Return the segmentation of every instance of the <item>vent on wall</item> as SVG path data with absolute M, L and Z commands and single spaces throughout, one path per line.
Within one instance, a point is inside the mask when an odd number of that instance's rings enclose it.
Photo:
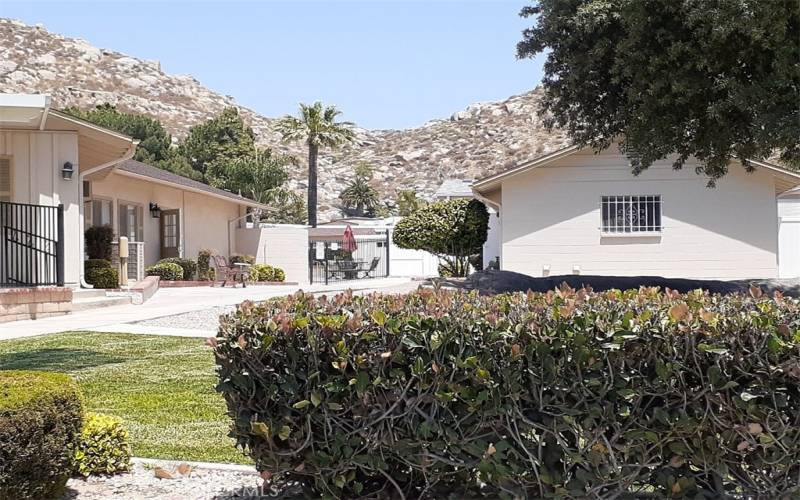
M 6 201 L 10 202 L 12 197 L 11 163 L 10 158 L 0 158 L 0 201 Z

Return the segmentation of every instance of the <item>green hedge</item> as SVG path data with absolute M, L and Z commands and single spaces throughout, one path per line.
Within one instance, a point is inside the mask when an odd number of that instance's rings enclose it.
M 254 264 L 250 269 L 250 276 L 251 280 L 256 281 L 281 282 L 285 281 L 285 273 L 281 268 L 275 267 L 265 264 Z
M 113 416 L 94 413 L 87 413 L 79 443 L 74 452 L 74 469 L 76 473 L 82 476 L 115 474 L 129 470 L 131 465 L 131 454 L 128 431 L 123 426 L 121 420 Z
M 184 276 L 183 273 L 183 269 L 180 265 L 173 263 L 159 263 L 146 268 L 145 271 L 146 275 L 151 276 L 159 276 L 162 280 L 169 281 L 175 281 L 182 280 Z
M 0 500 L 35 498 L 58 498 L 64 493 L 66 483 L 71 471 L 72 453 L 79 439 L 82 422 L 82 398 L 76 384 L 66 375 L 46 372 L 0 371 Z
M 86 229 L 84 234 L 85 250 L 90 260 L 100 259 L 110 261 L 112 257 L 112 245 L 114 238 L 114 233 L 113 228 L 108 224 L 103 226 L 93 226 Z
M 183 275 L 182 279 L 187 280 L 192 280 L 194 277 L 197 270 L 197 263 L 191 259 L 187 259 L 175 257 L 161 259 L 157 264 L 171 263 L 179 265 L 183 271 Z
M 330 298 L 299 294 L 259 305 L 244 303 L 237 312 L 223 317 L 218 335 L 213 341 L 220 380 L 216 389 L 224 395 L 233 424 L 232 438 L 251 455 L 264 476 L 302 482 L 318 494 L 344 498 L 403 490 L 405 497 L 436 496 L 447 490 L 461 496 L 606 498 L 616 494 L 685 497 L 754 496 L 773 499 L 800 494 L 800 301 L 764 295 L 756 288 L 749 297 L 651 290 L 595 292 L 565 288 L 544 294 L 522 293 L 485 297 L 462 292 L 420 291 L 404 296 L 344 294 Z
M 112 268 L 111 261 L 103 259 L 88 259 L 84 261 L 84 270 L 86 271 L 94 269 L 108 269 Z

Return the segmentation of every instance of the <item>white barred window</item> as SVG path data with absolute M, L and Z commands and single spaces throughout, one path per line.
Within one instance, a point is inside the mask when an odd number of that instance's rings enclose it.
M 601 202 L 602 224 L 601 232 L 608 233 L 662 232 L 661 195 L 619 195 L 617 196 L 603 196 Z

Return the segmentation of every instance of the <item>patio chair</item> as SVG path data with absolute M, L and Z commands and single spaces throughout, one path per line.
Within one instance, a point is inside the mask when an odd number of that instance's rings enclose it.
M 369 268 L 360 270 L 364 273 L 362 278 L 374 278 L 373 274 L 377 268 L 380 261 L 380 257 L 373 257 L 371 262 Z
M 213 255 L 214 264 L 216 269 L 216 274 L 215 279 L 223 281 L 221 285 L 223 288 L 229 280 L 233 282 L 234 288 L 238 278 L 244 288 L 246 288 L 246 282 L 249 277 L 249 265 L 242 264 L 232 265 L 234 266 L 229 265 L 226 258 L 220 255 Z

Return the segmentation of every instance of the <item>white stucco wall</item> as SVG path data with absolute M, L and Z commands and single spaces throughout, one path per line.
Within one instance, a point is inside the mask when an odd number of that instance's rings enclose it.
M 20 131 L 0 131 L 0 156 L 11 158 L 12 178 L 13 186 L 12 201 L 50 206 L 64 204 L 65 238 L 64 244 L 65 258 L 65 284 L 76 287 L 80 278 L 80 269 L 83 260 L 80 256 L 80 244 L 82 237 L 80 229 L 80 207 L 78 174 L 70 181 L 63 180 L 61 174 L 62 165 L 68 161 L 77 167 L 79 163 L 78 152 L 78 135 L 74 132 Z
M 795 195 L 782 197 L 778 199 L 778 214 L 780 218 L 780 223 L 778 239 L 779 241 L 779 275 L 783 278 L 795 278 L 800 277 L 800 193 Z
M 660 162 L 637 177 L 632 176 L 628 162 L 623 156 L 609 150 L 601 154 L 576 153 L 548 165 L 508 178 L 502 184 L 502 268 L 535 276 L 542 276 L 545 264 L 550 266 L 549 275 L 572 274 L 574 266 L 580 266 L 580 274 L 611 275 L 659 275 L 667 277 L 710 278 L 726 279 L 774 277 L 778 275 L 777 258 L 777 207 L 773 177 L 763 169 L 749 175 L 737 165 L 732 165 L 729 174 L 719 181 L 715 189 L 706 188 L 706 180 L 695 174 L 693 165 L 687 164 L 682 171 L 673 171 L 669 162 Z M 601 237 L 601 199 L 602 195 L 661 195 L 663 233 L 655 237 Z
M 261 227 L 236 229 L 236 252 L 242 254 L 254 255 L 256 263 L 272 265 L 283 269 L 286 275 L 286 281 L 304 284 L 308 283 L 309 277 L 308 247 L 309 249 L 308 228 L 304 226 L 288 225 L 279 225 L 275 224 Z
M 501 225 L 502 219 L 495 210 L 489 208 L 489 222 L 487 236 L 487 240 L 483 246 L 483 266 L 485 270 L 491 263 L 500 259 L 502 243 L 502 232 Z
M 228 221 L 240 216 L 240 208 L 238 204 L 209 196 L 130 177 L 122 174 L 112 172 L 101 180 L 92 181 L 92 198 L 113 200 L 114 209 L 113 222 L 116 233 L 119 229 L 119 202 L 129 202 L 141 205 L 143 209 L 143 226 L 145 246 L 145 265 L 152 265 L 160 259 L 160 219 L 153 218 L 148 210 L 150 202 L 157 203 L 162 210 L 176 209 L 180 210 L 181 229 L 181 256 L 195 260 L 199 251 L 205 248 L 213 250 L 223 255 L 228 255 Z M 235 222 L 231 230 L 231 249 L 235 250 Z

